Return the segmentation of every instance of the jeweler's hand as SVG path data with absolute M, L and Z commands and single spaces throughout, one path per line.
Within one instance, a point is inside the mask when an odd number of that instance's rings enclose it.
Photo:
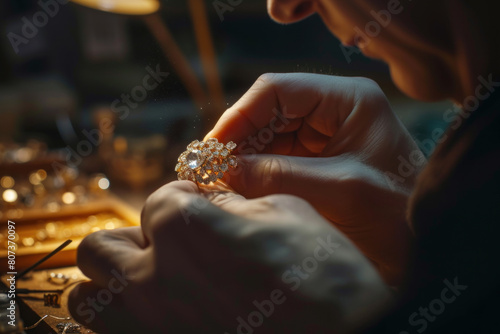
M 91 282 L 78 285 L 70 294 L 69 307 L 74 318 L 82 324 L 102 333 L 251 333 L 258 328 L 258 333 L 344 333 L 365 325 L 390 303 L 389 292 L 372 265 L 345 236 L 323 218 L 305 201 L 289 195 L 274 195 L 252 200 L 248 200 L 233 192 L 221 190 L 200 194 L 197 185 L 189 181 L 176 181 L 161 188 L 148 199 L 142 214 L 142 227 L 97 232 L 84 239 L 78 250 L 78 265 Z
M 233 141 L 239 144 L 240 168 L 230 173 L 226 180 L 237 192 L 248 198 L 282 193 L 295 195 L 307 200 L 325 217 L 352 239 L 361 250 L 375 263 L 387 282 L 397 285 L 401 280 L 407 263 L 412 236 L 405 217 L 407 199 L 413 187 L 418 170 L 425 164 L 425 159 L 404 127 L 393 113 L 387 100 L 378 85 L 369 79 L 339 77 L 298 73 L 294 74 L 268 74 L 261 77 L 241 99 L 224 113 L 214 128 L 205 138 L 216 137 L 222 142 Z

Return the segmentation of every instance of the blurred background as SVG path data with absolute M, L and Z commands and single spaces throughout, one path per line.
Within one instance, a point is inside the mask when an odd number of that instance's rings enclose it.
M 433 129 L 447 126 L 442 123 L 442 113 L 449 107 L 448 103 L 419 103 L 405 97 L 392 85 L 386 65 L 355 52 L 347 59 L 337 39 L 331 35 L 317 15 L 290 26 L 277 24 L 267 16 L 265 0 L 217 1 L 187 0 L 76 0 L 3 0 L 0 4 L 0 161 L 3 213 L 15 207 L 32 205 L 47 209 L 50 202 L 54 211 L 67 204 L 60 195 L 46 201 L 47 194 L 72 192 L 76 196 L 69 204 L 109 188 L 138 210 L 146 196 L 158 186 L 175 178 L 174 168 L 177 157 L 191 140 L 202 138 L 226 108 L 234 103 L 261 74 L 268 72 L 305 72 L 349 76 L 364 76 L 376 80 L 387 94 L 395 110 L 416 139 L 423 140 L 430 137 Z M 39 205 L 35 203 L 38 195 L 43 197 Z

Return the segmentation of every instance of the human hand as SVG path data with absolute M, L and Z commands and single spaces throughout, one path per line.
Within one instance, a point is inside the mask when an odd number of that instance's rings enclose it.
M 129 228 L 97 232 L 84 239 L 78 250 L 78 266 L 93 281 L 79 285 L 70 293 L 69 308 L 76 321 L 103 333 L 250 333 L 258 327 L 259 333 L 344 333 L 364 325 L 387 305 L 390 299 L 388 291 L 374 268 L 346 237 L 324 219 L 305 201 L 289 195 L 276 195 L 250 200 L 228 190 L 212 190 L 200 195 L 197 185 L 189 181 L 176 181 L 161 188 L 148 199 L 142 214 L 142 227 Z
M 226 176 L 226 181 L 239 193 L 248 198 L 252 198 L 281 193 L 295 195 L 307 200 L 324 216 L 354 241 L 364 254 L 374 262 L 388 283 L 397 285 L 404 275 L 413 236 L 406 221 L 406 205 L 420 167 L 424 166 L 426 160 L 404 127 L 393 113 L 387 100 L 378 85 L 369 79 L 339 77 L 297 73 L 293 74 L 268 74 L 261 77 L 239 101 L 224 113 L 214 128 L 205 138 L 216 137 L 222 142 L 235 141 L 238 145 L 240 168 Z

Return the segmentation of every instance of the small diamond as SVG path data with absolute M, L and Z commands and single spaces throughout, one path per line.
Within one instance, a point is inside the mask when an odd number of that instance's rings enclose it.
M 223 163 L 220 167 L 220 169 L 222 172 L 226 172 L 228 169 L 228 165 L 224 163 L 224 165 Z
M 228 150 L 224 148 L 221 153 L 221 154 L 223 157 L 227 157 L 229 155 L 229 151 Z
M 215 164 L 211 166 L 213 167 L 212 168 L 213 172 L 215 172 L 219 171 L 219 166 Z
M 193 147 L 194 149 L 196 145 L 197 146 L 199 142 L 200 141 L 196 140 L 192 142 L 187 146 L 188 151 L 189 149 L 190 151 Z
M 217 150 L 222 150 L 224 147 L 225 146 L 221 143 L 219 143 L 215 146 Z
M 207 185 L 211 182 L 208 176 L 207 178 L 205 178 L 203 179 L 203 183 Z
M 191 169 L 187 169 L 184 173 L 185 178 L 188 180 L 195 181 L 194 173 Z
M 207 147 L 205 147 L 202 151 L 205 156 L 207 156 L 211 154 L 211 150 Z
M 217 138 L 209 138 L 207 141 L 207 142 L 218 143 L 218 142 Z
M 179 156 L 178 161 L 181 162 L 182 162 L 188 153 L 186 150 L 185 152 L 184 152 Z
M 217 177 L 215 173 L 211 173 L 210 175 L 209 173 L 209 179 L 211 182 L 215 182 L 217 181 Z
M 197 174 L 196 175 L 195 177 L 197 182 L 202 183 L 203 183 L 203 179 L 201 175 Z
M 179 172 L 182 165 L 183 164 L 179 163 L 175 166 L 175 171 L 178 172 Z
M 221 179 L 221 177 L 222 179 L 224 174 L 222 172 L 218 172 L 217 174 L 217 178 Z
M 187 164 L 191 169 L 195 169 L 199 167 L 203 164 L 204 160 L 204 158 L 200 150 L 193 150 L 187 154 L 186 159 Z
M 220 152 L 217 150 L 213 152 L 213 155 L 217 157 L 218 156 L 220 155 Z
M 228 157 L 227 161 L 229 165 L 230 166 L 234 168 L 237 167 L 237 160 L 235 156 L 229 156 L 229 159 Z
M 231 142 L 228 142 L 226 146 L 229 150 L 233 150 L 237 146 L 234 142 L 230 141 Z
M 212 168 L 211 164 L 207 162 L 207 164 L 206 162 L 203 168 L 206 170 L 211 170 Z

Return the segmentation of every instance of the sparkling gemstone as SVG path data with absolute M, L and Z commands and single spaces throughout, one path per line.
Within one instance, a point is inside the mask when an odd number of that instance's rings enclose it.
M 229 151 L 228 150 L 224 148 L 221 153 L 221 154 L 223 157 L 227 157 L 229 155 Z
M 211 181 L 210 181 L 209 177 L 207 177 L 203 179 L 203 183 L 207 185 L 210 184 Z
M 178 161 L 181 162 L 184 160 L 188 152 L 184 151 L 186 152 L 184 152 L 179 156 Z
M 191 169 L 187 169 L 184 173 L 185 178 L 188 180 L 195 181 L 194 173 Z
M 221 179 L 221 177 L 222 179 L 224 174 L 222 172 L 218 172 L 217 174 L 217 178 Z
M 233 150 L 237 146 L 234 142 L 230 141 L 231 142 L 228 142 L 226 146 L 229 150 Z
M 219 143 L 216 145 L 215 146 L 217 150 L 222 150 L 224 147 L 225 146 L 221 143 Z
M 209 175 L 209 179 L 211 182 L 215 182 L 217 181 L 217 177 L 216 174 L 212 173 L 210 174 Z
M 217 138 L 210 138 L 206 141 L 209 142 L 218 143 L 218 142 Z
M 213 165 L 212 166 L 212 171 L 216 172 L 219 171 L 219 166 L 215 164 Z
M 175 166 L 175 171 L 178 172 L 179 172 L 182 165 L 183 164 L 179 163 Z
M 197 174 L 196 175 L 195 177 L 197 182 L 202 183 L 203 183 L 204 180 L 203 179 L 201 175 Z
M 228 170 L 228 165 L 224 163 L 224 164 L 221 165 L 220 168 L 221 171 L 224 172 Z
M 186 157 L 186 162 L 189 168 L 194 169 L 198 168 L 202 165 L 204 161 L 204 157 L 201 151 L 197 150 L 192 150 L 194 151 L 189 152 Z
M 230 156 L 227 160 L 227 161 L 229 165 L 229 166 L 233 167 L 233 168 L 237 166 L 237 160 L 235 156 Z

